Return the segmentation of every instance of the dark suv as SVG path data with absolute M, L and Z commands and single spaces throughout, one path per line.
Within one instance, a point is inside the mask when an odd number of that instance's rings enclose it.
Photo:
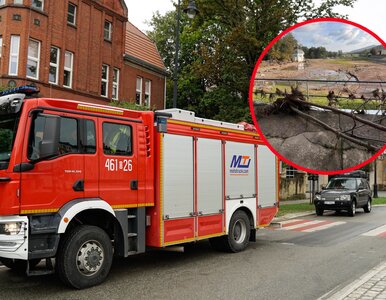
M 354 216 L 357 208 L 363 208 L 366 213 L 371 212 L 372 193 L 367 179 L 368 177 L 366 173 L 361 171 L 355 171 L 357 172 L 347 173 L 342 175 L 338 175 L 331 179 L 325 188 L 320 192 L 315 194 L 315 198 L 314 202 L 317 216 L 322 216 L 325 210 L 333 210 L 338 211 L 344 210 L 348 212 L 349 216 Z

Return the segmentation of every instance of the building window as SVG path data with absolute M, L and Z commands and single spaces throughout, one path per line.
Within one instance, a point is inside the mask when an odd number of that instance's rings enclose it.
M 51 47 L 50 52 L 50 61 L 49 78 L 49 82 L 54 84 L 58 84 L 59 70 L 60 51 L 61 50 L 55 47 Z
M 10 75 L 17 76 L 18 74 L 19 51 L 20 45 L 20 36 L 13 35 L 11 36 L 10 53 L 9 72 L 8 74 Z
M 70 24 L 75 26 L 76 24 L 76 12 L 77 8 L 75 4 L 69 3 L 68 6 L 68 11 L 67 20 L 68 24 Z
M 111 41 L 112 37 L 112 23 L 108 21 L 105 21 L 104 28 L 104 39 L 108 41 Z
M 108 93 L 109 75 L 109 66 L 107 65 L 102 65 L 102 75 L 101 92 L 101 96 L 106 97 L 108 97 Z
M 44 0 L 32 0 L 32 7 L 37 9 L 42 10 L 44 9 Z
M 286 178 L 294 178 L 295 176 L 295 174 L 297 171 L 294 167 L 290 166 L 287 166 L 286 171 Z
M 14 0 L 14 4 L 23 4 L 23 0 Z
M 5 0 L 0 0 L 0 5 L 4 5 L 5 4 Z
M 29 42 L 28 51 L 27 70 L 26 75 L 28 78 L 37 79 L 39 78 L 39 74 L 40 54 L 40 42 L 30 39 Z
M 144 105 L 148 107 L 150 107 L 151 97 L 151 82 L 150 80 L 146 80 L 145 83 L 145 101 Z
M 64 81 L 63 85 L 66 87 L 71 88 L 72 86 L 73 68 L 73 53 L 66 51 L 65 53 L 64 72 Z
M 141 77 L 137 77 L 136 84 L 136 104 L 138 105 L 142 105 L 142 79 Z
M 112 98 L 114 100 L 118 100 L 119 96 L 119 84 L 120 74 L 120 70 L 116 68 L 114 68 L 113 73 L 113 81 Z

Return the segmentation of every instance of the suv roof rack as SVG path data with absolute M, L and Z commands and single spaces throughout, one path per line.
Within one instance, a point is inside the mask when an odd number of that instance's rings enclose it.
M 27 85 L 23 86 L 22 86 L 10 89 L 0 92 L 0 97 L 14 94 L 24 94 L 27 96 L 31 96 L 31 95 L 39 93 L 40 89 L 35 86 Z
M 368 174 L 364 171 L 360 170 L 356 170 L 356 171 L 346 173 L 334 176 L 337 177 L 344 177 L 359 178 L 363 178 L 367 179 L 369 178 Z

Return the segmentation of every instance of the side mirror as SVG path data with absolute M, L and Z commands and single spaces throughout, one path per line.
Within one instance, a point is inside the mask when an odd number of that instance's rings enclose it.
M 326 188 L 326 185 L 322 185 L 321 188 L 323 190 L 327 189 Z
M 45 116 L 44 135 L 43 139 L 40 143 L 39 148 L 39 160 L 52 157 L 59 154 L 58 148 L 59 150 L 60 128 L 60 117 L 58 116 L 49 115 Z

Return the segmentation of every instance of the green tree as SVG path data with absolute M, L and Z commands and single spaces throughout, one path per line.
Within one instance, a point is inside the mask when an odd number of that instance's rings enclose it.
M 201 12 L 194 20 L 188 20 L 186 16 L 182 15 L 181 38 L 180 67 L 178 82 L 178 107 L 193 110 L 200 116 L 234 122 L 244 120 L 249 115 L 248 98 L 249 82 L 256 62 L 265 47 L 274 38 L 282 31 L 302 19 L 309 19 L 317 17 L 339 17 L 332 9 L 338 5 L 351 6 L 356 0 L 323 0 L 320 5 L 315 5 L 312 1 L 284 0 L 195 0 Z M 174 70 L 175 38 L 175 19 L 176 13 L 172 11 L 162 15 L 158 13 L 154 15 L 150 23 L 154 29 L 149 35 L 156 43 L 170 73 Z M 172 77 L 167 83 L 167 102 L 170 107 L 173 94 L 172 89 Z M 181 6 L 186 6 L 188 1 L 184 0 Z
M 273 46 L 268 53 L 269 59 L 273 60 L 286 61 L 290 61 L 295 50 L 298 46 L 298 42 L 290 32 L 289 34 L 287 34 L 274 44 Z

